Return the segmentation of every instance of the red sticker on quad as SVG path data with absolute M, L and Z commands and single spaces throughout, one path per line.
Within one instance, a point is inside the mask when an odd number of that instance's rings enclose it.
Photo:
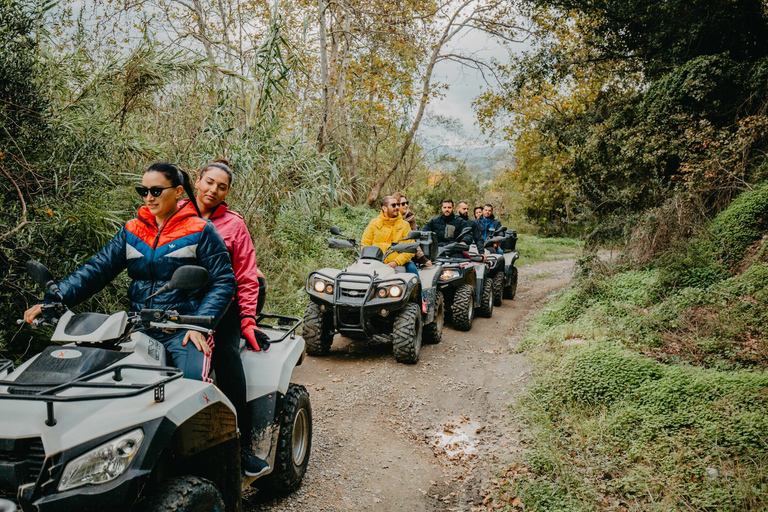
M 50 356 L 59 359 L 72 359 L 81 357 L 83 355 L 80 351 L 72 349 L 62 349 L 51 352 Z

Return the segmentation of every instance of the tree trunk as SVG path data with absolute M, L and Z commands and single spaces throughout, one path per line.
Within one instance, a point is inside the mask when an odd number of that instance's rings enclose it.
M 434 67 L 438 60 L 443 46 L 460 30 L 461 26 L 454 28 L 454 22 L 464 8 L 476 0 L 465 0 L 455 11 L 448 22 L 433 50 L 424 76 L 418 110 L 415 118 L 394 161 L 386 173 L 381 176 L 376 182 L 368 194 L 366 201 L 366 205 L 370 206 L 376 201 L 383 187 L 399 166 L 412 143 L 428 102 L 431 91 L 431 78 Z
M 326 31 L 326 18 L 327 0 L 318 0 L 319 19 L 320 72 L 322 100 L 322 106 L 317 141 L 318 151 L 322 152 L 325 149 L 327 134 L 326 132 L 330 106 L 329 97 L 329 80 L 327 50 Z

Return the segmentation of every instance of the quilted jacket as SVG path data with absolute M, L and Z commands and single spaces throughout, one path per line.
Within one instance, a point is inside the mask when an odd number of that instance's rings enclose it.
M 58 285 L 67 306 L 74 306 L 86 300 L 101 290 L 126 268 L 133 283 L 127 288 L 132 310 L 137 311 L 144 307 L 176 310 L 180 314 L 214 316 L 217 323 L 223 315 L 232 299 L 235 289 L 235 279 L 226 246 L 211 222 L 197 216 L 193 205 L 189 203 L 180 209 L 159 229 L 154 216 L 145 205 L 138 210 L 138 218 L 128 221 L 100 252 Z M 174 271 L 181 266 L 190 264 L 204 266 L 210 274 L 206 287 L 192 291 L 174 290 L 148 300 L 149 296 L 169 281 Z M 49 303 L 57 299 L 48 291 L 45 298 Z
M 382 213 L 371 221 L 365 229 L 361 242 L 362 246 L 376 245 L 384 252 L 393 244 L 407 237 L 410 232 L 410 225 L 399 215 L 393 218 L 385 218 Z M 404 265 L 413 258 L 414 254 L 404 253 L 391 253 L 385 260 L 385 264 L 394 261 L 399 265 Z

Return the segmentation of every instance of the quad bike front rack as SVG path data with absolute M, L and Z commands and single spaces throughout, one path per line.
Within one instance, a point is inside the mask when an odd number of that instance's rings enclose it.
M 9 359 L 0 359 L 0 373 L 7 370 L 11 369 L 11 371 L 14 367 L 14 362 Z
M 0 392 L 0 400 L 24 400 L 41 401 L 46 403 L 47 413 L 45 424 L 50 427 L 54 426 L 57 422 L 54 415 L 54 402 L 73 402 L 133 397 L 154 390 L 154 402 L 161 402 L 165 401 L 165 385 L 170 382 L 183 377 L 183 371 L 174 367 L 165 367 L 131 364 L 120 364 L 96 372 L 78 377 L 63 383 L 22 383 L 6 380 L 0 380 L 0 386 L 8 386 L 5 391 Z M 134 370 L 159 373 L 165 375 L 162 379 L 148 384 L 119 384 L 122 379 L 122 373 L 126 370 Z M 58 394 L 69 389 L 88 389 L 119 390 L 112 393 L 88 394 L 62 396 Z M 90 382 L 94 379 L 111 373 L 115 383 L 107 382 Z

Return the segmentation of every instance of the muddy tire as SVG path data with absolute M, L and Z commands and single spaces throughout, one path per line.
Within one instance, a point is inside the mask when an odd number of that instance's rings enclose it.
M 518 281 L 518 271 L 517 267 L 512 267 L 512 277 L 510 285 L 509 285 L 504 288 L 504 293 L 503 298 L 509 300 L 515 299 L 516 292 Z
M 423 334 L 423 344 L 436 344 L 440 342 L 442 338 L 442 334 L 445 318 L 445 303 L 442 293 L 438 291 L 435 297 L 435 319 L 431 322 L 424 325 Z
M 494 306 L 501 306 L 503 297 L 503 290 L 505 282 L 504 278 L 505 278 L 503 270 L 495 274 L 493 278 L 493 300 Z
M 311 301 L 306 308 L 303 321 L 302 336 L 306 343 L 306 353 L 313 356 L 323 356 L 329 353 L 333 340 L 333 324 L 331 315 L 322 311 L 319 305 Z
M 480 302 L 477 309 L 477 315 L 485 318 L 489 318 L 493 315 L 494 303 L 493 284 L 492 280 L 487 277 L 483 281 L 483 285 Z
M 452 313 L 452 323 L 454 328 L 461 331 L 469 331 L 472 326 L 472 322 L 474 318 L 474 290 L 471 285 L 466 284 L 459 287 L 455 294 L 453 303 L 451 307 Z
M 147 506 L 144 510 L 148 512 L 224 512 L 225 508 L 220 494 L 216 487 L 211 481 L 195 476 L 173 477 L 164 482 L 148 502 Z
M 256 481 L 256 485 L 259 489 L 261 494 L 266 494 L 270 496 L 279 496 L 288 494 L 298 489 L 306 471 L 310 456 L 312 437 L 312 414 L 309 394 L 304 386 L 294 384 L 290 384 L 283 402 L 283 407 L 278 417 L 279 430 L 274 469 L 270 474 Z
M 414 364 L 418 361 L 420 353 L 422 341 L 422 320 L 420 306 L 414 303 L 408 303 L 394 320 L 392 337 L 394 357 L 398 362 L 408 364 Z

